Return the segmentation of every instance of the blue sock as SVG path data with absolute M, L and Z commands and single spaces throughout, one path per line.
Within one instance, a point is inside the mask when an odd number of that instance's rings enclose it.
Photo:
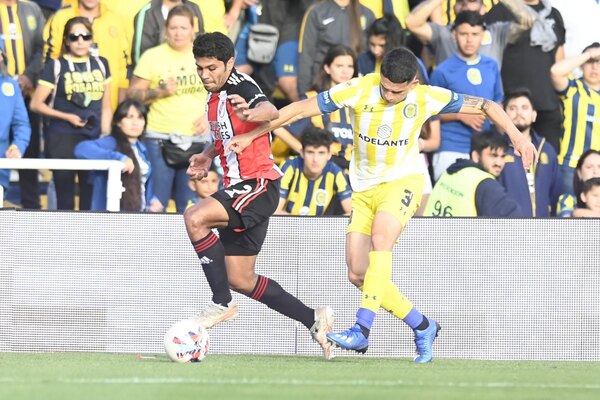
M 413 307 L 403 320 L 406 324 L 410 326 L 413 330 L 420 326 L 422 322 L 423 322 L 425 318 L 417 309 Z
M 372 311 L 365 308 L 359 308 L 356 315 L 357 319 L 356 323 L 369 330 L 370 330 L 375 318 L 376 314 L 376 313 Z

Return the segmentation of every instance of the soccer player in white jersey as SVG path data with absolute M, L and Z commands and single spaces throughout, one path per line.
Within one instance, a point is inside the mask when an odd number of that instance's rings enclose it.
M 414 331 L 417 355 L 414 362 L 423 363 L 432 361 L 432 344 L 440 329 L 439 323 L 420 313 L 391 280 L 392 270 L 392 249 L 409 220 L 418 208 L 423 188 L 423 177 L 419 169 L 419 135 L 423 124 L 429 117 L 442 113 L 484 114 L 502 131 L 506 133 L 517 152 L 521 154 L 524 166 L 529 167 L 536 156 L 536 149 L 515 127 L 500 105 L 485 99 L 456 93 L 439 87 L 420 85 L 417 78 L 418 63 L 415 55 L 405 48 L 396 48 L 384 56 L 379 74 L 369 74 L 338 85 L 311 98 L 293 103 L 281 109 L 279 117 L 247 134 L 235 137 L 228 145 L 233 151 L 242 152 L 250 141 L 266 132 L 300 119 L 334 111 L 347 106 L 352 110 L 354 129 L 354 152 L 350 165 L 350 181 L 354 192 L 352 198 L 352 212 L 346 238 L 346 257 L 349 279 L 363 294 L 361 306 L 356 315 L 356 323 L 347 331 L 327 334 L 328 341 L 339 347 L 363 353 L 367 350 L 369 333 L 377 311 L 381 307 L 406 323 Z

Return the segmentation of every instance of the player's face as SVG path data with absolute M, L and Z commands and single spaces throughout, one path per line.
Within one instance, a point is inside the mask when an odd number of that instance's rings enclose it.
M 330 65 L 324 65 L 324 69 L 326 73 L 330 75 L 333 85 L 335 85 L 349 80 L 353 77 L 354 73 L 354 65 L 352 56 L 348 55 L 341 55 L 336 57 L 335 57 Z
M 581 197 L 587 208 L 595 212 L 600 213 L 600 186 L 594 186 L 586 193 L 581 193 Z
M 588 85 L 595 86 L 600 84 L 600 59 L 592 59 L 582 65 L 582 71 L 584 80 Z
M 197 72 L 206 90 L 210 92 L 218 92 L 224 85 L 232 71 L 234 60 L 232 57 L 227 63 L 225 63 L 213 57 L 198 57 L 196 61 Z
M 330 149 L 325 146 L 316 147 L 314 146 L 308 146 L 302 150 L 302 155 L 304 163 L 304 173 L 308 179 L 315 179 L 321 175 L 328 161 L 331 157 L 331 153 Z
M 74 24 L 68 33 L 67 37 L 69 52 L 73 55 L 77 57 L 83 57 L 89 54 L 92 43 L 92 35 L 83 24 Z
M 374 35 L 369 37 L 368 41 L 369 43 L 369 48 L 371 52 L 377 60 L 382 60 L 385 51 L 386 41 L 386 35 Z
M 168 25 L 166 27 L 166 38 L 169 45 L 176 50 L 180 50 L 188 48 L 192 44 L 194 35 L 193 26 L 189 18 L 177 15 L 170 18 Z
M 587 156 L 581 167 L 577 172 L 581 180 L 584 181 L 596 177 L 600 177 L 600 155 L 594 153 Z
M 496 177 L 500 176 L 505 164 L 505 157 L 506 153 L 504 149 L 499 148 L 493 149 L 488 147 L 483 150 L 480 154 L 474 151 L 472 154 L 473 161 L 479 164 L 488 172 Z
M 405 100 L 408 94 L 418 83 L 418 79 L 414 79 L 410 82 L 399 83 L 395 83 L 383 76 L 381 76 L 380 89 L 381 95 L 385 102 L 392 105 L 397 104 Z
M 537 114 L 530 101 L 527 97 L 518 97 L 510 100 L 506 106 L 505 111 L 519 131 L 523 132 L 530 128 L 535 121 L 537 116 Z
M 468 59 L 471 58 L 476 57 L 480 47 L 484 31 L 482 26 L 472 26 L 464 22 L 456 27 L 453 32 L 457 45 L 459 54 L 463 57 Z
M 144 131 L 146 120 L 145 122 L 144 116 L 140 113 L 136 107 L 130 106 L 125 117 L 118 122 L 117 121 L 117 126 L 119 126 L 125 135 L 132 139 L 136 139 L 141 136 Z
M 209 171 L 207 176 L 200 180 L 195 182 L 195 191 L 200 198 L 206 198 L 218 191 L 219 187 L 219 177 L 216 171 Z

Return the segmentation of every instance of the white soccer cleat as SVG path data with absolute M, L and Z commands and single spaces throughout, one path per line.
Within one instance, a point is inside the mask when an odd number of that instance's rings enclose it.
M 327 306 L 322 307 L 315 308 L 315 322 L 310 331 L 313 340 L 319 344 L 323 351 L 324 358 L 327 360 L 331 360 L 334 356 L 333 351 L 334 349 L 332 345 L 327 339 L 327 333 L 331 333 L 333 329 L 334 317 L 333 310 Z
M 238 308 L 237 304 L 230 302 L 226 307 L 212 302 L 205 307 L 205 308 L 192 318 L 197 323 L 207 329 L 211 328 L 215 325 L 219 323 L 234 319 L 238 313 Z

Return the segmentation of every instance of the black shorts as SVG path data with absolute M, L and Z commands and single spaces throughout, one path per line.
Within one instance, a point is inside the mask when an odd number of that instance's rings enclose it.
M 229 225 L 225 228 L 219 229 L 220 239 L 224 246 L 226 255 L 258 255 L 267 233 L 269 218 L 278 207 L 280 180 L 252 179 L 238 183 L 215 193 L 211 196 L 221 203 L 227 211 L 229 218 Z

